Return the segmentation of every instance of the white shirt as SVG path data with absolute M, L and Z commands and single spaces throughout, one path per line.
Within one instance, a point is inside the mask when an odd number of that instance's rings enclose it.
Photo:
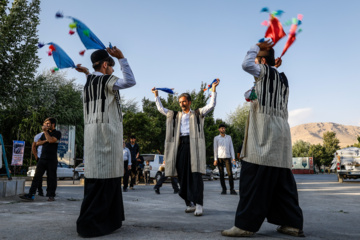
M 130 150 L 126 147 L 124 147 L 123 150 L 123 159 L 124 163 L 126 161 L 128 161 L 128 165 L 130 166 L 132 165 L 131 160 L 131 155 Z
M 189 123 L 190 111 L 193 112 L 193 110 L 190 110 L 188 113 L 182 112 L 181 122 L 180 129 L 180 135 L 183 136 L 188 136 L 189 134 Z M 212 96 L 209 104 L 208 104 L 202 108 L 202 115 L 204 116 L 207 114 L 215 107 L 216 103 L 216 92 L 212 92 Z M 159 95 L 158 97 L 155 97 L 156 105 L 159 112 L 165 115 L 167 115 L 167 114 L 169 110 L 163 107 L 163 106 L 160 100 L 160 99 Z
M 256 64 L 255 61 L 256 58 L 258 53 L 259 53 L 260 49 L 258 45 L 254 45 L 254 46 L 250 48 L 250 49 L 247 53 L 243 62 L 242 65 L 243 70 L 247 72 L 257 78 L 260 76 L 260 68 L 259 64 Z M 270 67 L 275 68 L 274 66 L 270 66 Z
M 39 159 L 41 157 L 42 149 L 43 146 L 41 145 L 37 147 L 37 155 Z M 43 133 L 44 132 L 42 132 L 38 134 L 34 137 L 34 141 L 35 143 L 38 142 L 38 141 L 41 137 Z
M 220 158 L 228 158 L 235 159 L 235 155 L 233 145 L 231 136 L 227 135 L 226 134 L 223 138 L 221 135 L 219 135 L 214 138 L 214 160 L 217 161 L 219 157 Z
M 124 59 L 118 59 L 120 64 L 121 70 L 123 74 L 124 79 L 119 78 L 114 85 L 113 88 L 114 91 L 122 89 L 129 88 L 135 85 L 136 83 L 134 76 L 130 67 L 128 63 L 126 58 L 122 58 Z M 103 73 L 96 71 L 91 74 L 97 76 L 104 75 Z

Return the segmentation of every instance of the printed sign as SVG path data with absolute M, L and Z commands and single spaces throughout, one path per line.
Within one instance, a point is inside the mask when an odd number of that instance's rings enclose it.
M 300 157 L 296 158 L 292 158 L 293 164 L 292 169 L 312 169 L 313 167 L 313 159 L 310 157 Z
M 68 165 L 72 165 L 74 164 L 75 142 L 75 126 L 67 125 L 57 125 L 57 130 L 61 132 L 62 136 L 59 142 L 58 147 L 57 154 L 58 152 L 58 159 L 59 161 L 67 164 Z
M 23 164 L 23 160 L 25 145 L 25 141 L 20 141 L 14 140 L 13 143 L 12 160 L 11 165 L 14 166 L 22 166 Z

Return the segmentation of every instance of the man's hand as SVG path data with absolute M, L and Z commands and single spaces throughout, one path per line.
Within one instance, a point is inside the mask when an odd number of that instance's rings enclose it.
M 128 165 L 128 170 L 131 170 L 131 166 L 133 165 Z
M 217 166 L 217 161 L 215 159 L 214 163 L 214 166 Z
M 47 126 L 43 125 L 42 127 L 42 131 L 47 131 L 49 128 Z
M 79 71 L 77 72 L 82 72 L 86 74 L 87 76 L 89 74 L 89 70 L 85 67 L 81 66 L 81 64 L 77 64 L 75 70 Z
M 270 40 L 265 41 L 260 43 L 255 44 L 258 45 L 261 51 L 265 50 L 269 50 L 273 45 L 272 41 Z
M 123 59 L 124 57 L 124 56 L 121 50 L 119 49 L 115 46 L 112 48 L 106 48 L 107 52 L 112 56 L 118 59 Z
M 216 86 L 218 86 L 220 82 L 220 79 L 216 79 L 218 80 L 212 84 L 212 91 L 215 92 L 216 90 Z
M 282 63 L 282 59 L 280 58 L 276 58 L 275 61 L 275 67 L 278 68 L 280 67 Z
M 152 90 L 152 91 L 155 95 L 155 97 L 158 97 L 158 90 L 156 90 L 155 86 Z

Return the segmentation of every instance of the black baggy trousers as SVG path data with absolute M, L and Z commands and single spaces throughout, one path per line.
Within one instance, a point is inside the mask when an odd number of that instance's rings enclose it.
M 180 185 L 180 191 L 179 193 L 180 197 L 184 199 L 187 206 L 190 206 L 191 201 L 195 204 L 203 205 L 203 197 L 204 185 L 201 173 L 197 172 L 192 172 L 191 169 L 190 144 L 189 136 L 184 137 L 180 137 L 180 144 L 178 148 L 176 163 L 176 169 L 178 174 L 178 178 Z
M 240 199 L 236 213 L 235 220 L 235 226 L 244 230 L 255 232 L 259 230 L 265 218 L 269 221 L 267 222 L 278 225 L 284 225 L 300 229 L 303 229 L 303 216 L 302 211 L 299 205 L 296 183 L 293 175 L 290 169 L 275 167 L 263 166 L 242 161 L 240 180 Z

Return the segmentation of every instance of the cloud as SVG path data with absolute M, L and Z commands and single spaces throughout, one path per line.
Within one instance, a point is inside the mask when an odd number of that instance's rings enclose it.
M 313 112 L 312 108 L 303 108 L 299 109 L 296 109 L 289 112 L 289 120 L 288 120 L 290 127 L 292 127 L 301 124 L 307 123 L 309 122 L 309 118 L 312 116 Z

